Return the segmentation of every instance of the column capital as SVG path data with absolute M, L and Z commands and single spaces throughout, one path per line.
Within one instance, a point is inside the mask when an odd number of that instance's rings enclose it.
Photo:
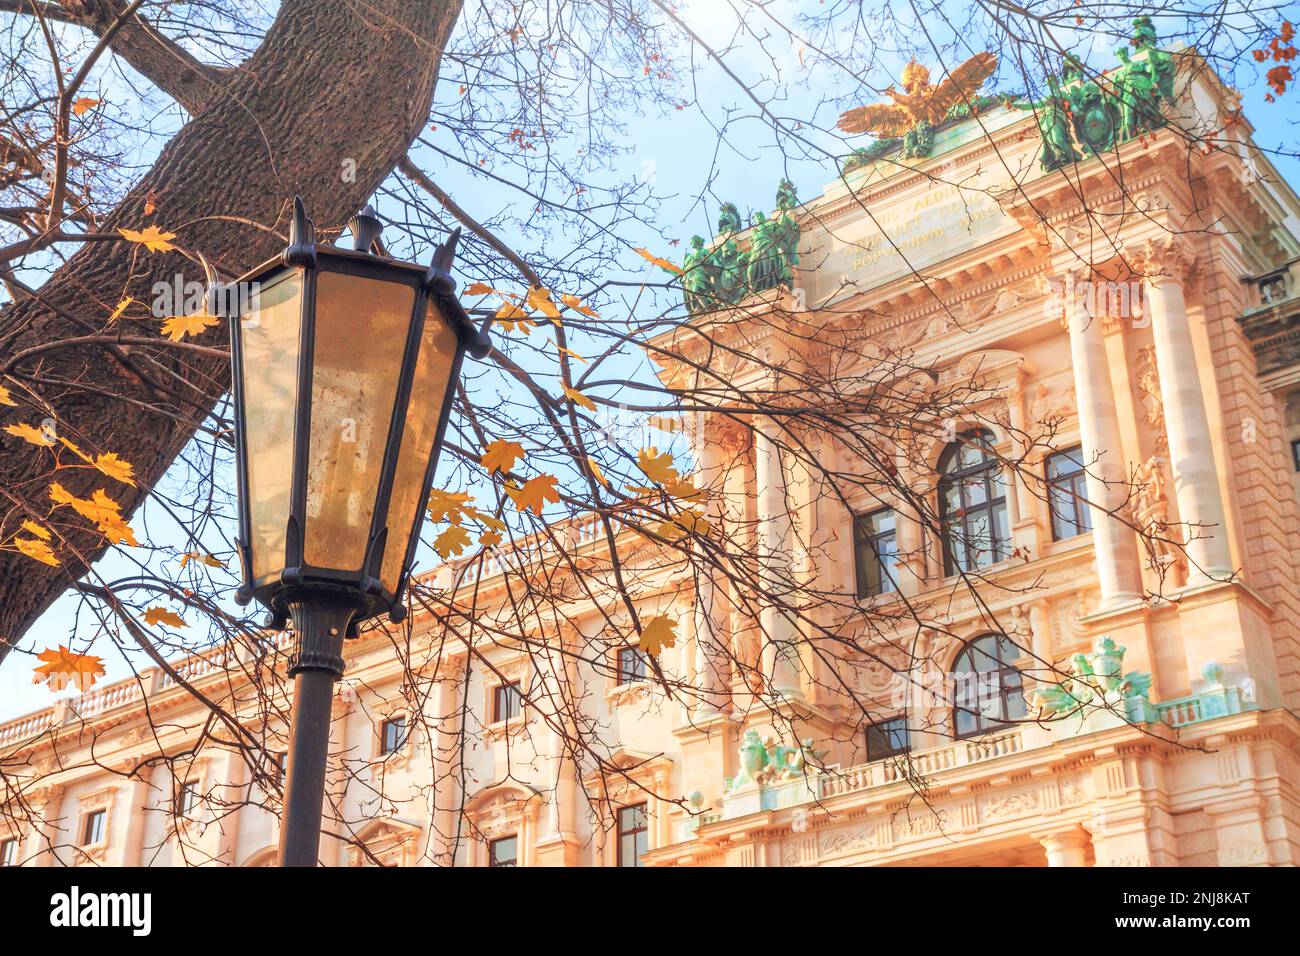
M 1195 282 L 1199 271 L 1198 260 L 1195 254 L 1187 248 L 1186 238 L 1169 236 L 1126 245 L 1123 249 L 1123 259 L 1135 273 L 1154 285 L 1169 283 L 1189 285 Z
M 707 437 L 716 442 L 724 454 L 732 456 L 739 455 L 750 447 L 752 440 L 752 429 L 739 422 L 724 416 L 715 416 L 715 421 L 711 422 L 708 430 Z

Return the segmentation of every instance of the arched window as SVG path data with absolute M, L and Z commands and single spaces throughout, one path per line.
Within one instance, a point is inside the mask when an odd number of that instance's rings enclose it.
M 944 529 L 944 552 L 945 574 L 949 575 L 989 565 L 1006 558 L 1010 553 L 1005 484 L 1000 464 L 990 451 L 994 437 L 987 429 L 964 433 L 945 449 L 939 460 L 940 481 L 938 486 L 940 513 Z
M 1021 650 L 1006 636 L 990 634 L 969 641 L 955 659 L 953 669 L 954 734 L 958 738 L 978 735 L 998 728 L 1008 722 L 1026 716 L 1027 710 L 1022 691 L 1023 681 L 1021 673 L 1015 662 L 1022 656 Z

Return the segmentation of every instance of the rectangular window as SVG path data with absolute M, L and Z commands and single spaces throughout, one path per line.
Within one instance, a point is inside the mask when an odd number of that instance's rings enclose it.
M 402 716 L 385 719 L 381 726 L 381 756 L 397 752 L 404 748 L 407 740 L 407 731 L 406 718 Z
M 96 810 L 86 815 L 82 836 L 82 846 L 94 845 L 103 842 L 105 837 L 106 821 L 106 810 Z
M 645 679 L 646 667 L 644 658 L 638 648 L 619 648 L 617 662 L 617 683 L 621 685 L 638 682 Z
M 278 785 L 283 786 L 287 778 L 288 762 L 288 752 L 283 752 L 278 755 L 277 764 L 277 772 L 276 781 Z
M 489 867 L 518 867 L 518 836 L 511 836 L 491 841 L 489 845 Z
M 893 592 L 897 589 L 897 566 L 896 515 L 892 509 L 883 509 L 866 514 L 856 516 L 854 520 L 854 540 L 858 598 Z
M 866 732 L 867 761 L 873 761 L 903 754 L 910 750 L 910 737 L 906 717 L 897 717 L 868 725 Z
M 498 722 L 516 719 L 520 717 L 522 709 L 522 694 L 518 681 L 497 686 L 494 691 L 493 700 L 493 721 Z
M 196 779 L 183 783 L 178 799 L 178 814 L 183 817 L 189 817 L 198 806 L 200 800 L 198 791 L 199 783 Z
M 648 851 L 648 821 L 645 803 L 623 807 L 618 810 L 618 853 L 617 866 L 622 867 L 642 867 L 641 857 Z
M 1053 536 L 1054 540 L 1062 540 L 1077 536 L 1091 530 L 1091 522 L 1087 497 L 1086 478 L 1081 447 L 1076 447 L 1052 455 L 1047 459 L 1046 472 Z
M 19 842 L 17 838 L 9 838 L 0 843 L 0 867 L 16 867 L 18 862 Z
M 1300 439 L 1291 441 L 1291 448 L 1293 455 L 1293 462 L 1295 471 L 1300 472 Z

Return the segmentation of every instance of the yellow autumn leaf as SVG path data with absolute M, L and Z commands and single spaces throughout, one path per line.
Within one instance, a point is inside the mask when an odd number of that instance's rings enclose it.
M 118 229 L 119 233 L 129 241 L 144 245 L 149 251 L 158 252 L 165 252 L 173 250 L 175 246 L 169 241 L 176 238 L 176 234 L 162 232 L 158 226 L 152 224 L 141 231 L 126 229 Z
M 593 412 L 597 411 L 597 406 L 591 399 L 579 391 L 568 386 L 564 386 L 563 391 L 565 396 L 575 403 Z
M 47 649 L 38 653 L 37 658 L 44 663 L 34 669 L 33 684 L 47 681 L 51 689 L 55 691 L 63 690 L 70 682 L 75 682 L 81 691 L 86 691 L 106 672 L 99 657 L 74 653 L 64 646 L 60 644 L 57 650 Z
M 51 483 L 49 491 L 50 498 L 58 505 L 71 507 L 79 514 L 96 524 L 99 530 L 114 544 L 125 543 L 133 547 L 138 544 L 133 532 L 120 513 L 120 505 L 106 494 L 103 489 L 97 489 L 93 494 L 91 499 L 82 499 L 73 495 L 59 483 Z
M 582 299 L 576 295 L 564 294 L 561 298 L 562 303 L 567 307 L 576 311 L 583 315 L 595 318 L 599 317 L 598 313 L 594 310 L 584 305 Z
M 675 646 L 676 639 L 675 628 L 677 623 L 662 615 L 657 615 L 643 623 L 639 644 L 640 650 L 649 655 L 657 658 L 663 648 Z
M 477 509 L 469 509 L 471 512 L 471 517 L 486 528 L 490 528 L 494 531 L 506 531 L 506 522 L 489 514 L 485 511 L 481 511 Z
M 502 536 L 498 531 L 490 530 L 481 533 L 479 539 L 479 545 L 482 547 L 494 547 L 500 544 L 502 540 Z
M 581 355 L 567 348 L 557 345 L 557 348 L 560 354 L 565 355 L 578 361 L 585 365 L 589 363 L 587 359 Z
M 660 453 L 657 448 L 651 447 L 638 450 L 637 463 L 639 468 L 653 481 L 665 485 L 677 483 L 681 480 L 681 476 L 673 464 L 673 455 L 668 452 Z
M 653 264 L 669 272 L 680 275 L 684 270 L 668 260 L 655 255 L 645 248 L 636 248 L 635 251 L 648 261 Z
M 504 473 L 512 469 L 516 461 L 524 455 L 523 446 L 519 443 L 503 439 L 497 439 L 487 445 L 480 461 L 490 476 L 498 471 Z
M 664 486 L 664 491 L 669 495 L 677 499 L 685 501 L 695 501 L 704 499 L 707 495 L 706 490 L 695 486 L 692 478 L 684 478 L 680 480 L 668 482 Z
M 45 541 L 51 540 L 51 532 L 42 526 L 30 520 L 24 520 L 22 524 L 22 528 L 29 533 Z
M 133 472 L 133 465 L 129 462 L 122 459 L 115 453 L 105 453 L 97 456 L 93 463 L 95 468 L 107 476 L 133 487 L 135 483 Z
M 511 302 L 507 302 L 494 314 L 494 320 L 505 329 L 512 332 L 517 329 L 526 335 L 538 324 L 531 319 L 528 311 Z
M 59 566 L 60 562 L 53 552 L 47 541 L 35 538 L 14 537 L 13 544 L 23 555 L 51 566 Z M 24 528 L 29 523 L 24 522 Z
M 162 607 L 153 607 L 146 610 L 144 617 L 147 624 L 151 626 L 162 624 L 175 628 L 187 627 L 186 623 L 177 613 Z
M 656 532 L 661 536 L 672 541 L 692 533 L 702 537 L 707 537 L 712 530 L 710 525 L 701 512 L 693 509 L 680 513 L 669 520 L 662 522 L 656 527 Z
M 8 389 L 4 386 L 0 384 L 0 405 L 5 405 L 13 407 L 17 407 L 17 403 L 13 399 Z
M 458 524 L 461 519 L 461 513 L 472 498 L 470 494 L 462 492 L 449 492 L 442 489 L 432 488 L 430 492 L 427 506 L 430 518 L 435 523 L 441 523 L 447 521 Z
M 454 556 L 459 556 L 472 543 L 468 533 L 463 527 L 456 525 L 451 525 L 436 537 L 433 545 L 438 554 L 445 559 L 449 559 Z
M 529 289 L 526 300 L 528 307 L 541 313 L 552 320 L 556 325 L 560 324 L 560 311 L 553 300 L 548 289 L 538 286 L 534 286 Z
M 536 515 L 541 516 L 544 507 L 547 502 L 559 502 L 561 499 L 556 487 L 558 480 L 555 476 L 547 474 L 541 474 L 527 481 L 515 494 L 511 496 L 515 503 L 517 511 L 522 512 L 531 509 Z
M 55 443 L 53 437 L 41 429 L 36 428 L 25 423 L 20 423 L 14 425 L 6 426 L 5 431 L 30 443 L 42 447 L 52 447 Z
M 596 460 L 591 455 L 587 455 L 587 461 L 592 473 L 593 477 L 603 486 L 607 488 L 610 487 L 609 482 L 604 475 L 602 470 Z
M 474 282 L 465 288 L 463 295 L 485 295 L 490 294 L 503 295 L 498 290 L 482 282 Z
M 76 116 L 80 116 L 101 103 L 101 100 L 91 97 L 79 97 L 73 103 L 71 109 L 72 113 Z
M 109 325 L 114 325 L 125 312 L 128 307 L 135 301 L 132 297 L 124 297 L 118 304 L 114 310 L 109 316 L 107 321 Z
M 187 552 L 181 556 L 181 569 L 184 569 L 190 561 L 198 562 L 210 567 L 225 567 L 224 563 L 212 556 L 201 552 Z
M 207 329 L 219 324 L 219 318 L 205 313 L 195 313 L 190 315 L 174 315 L 164 320 L 162 327 L 162 333 L 168 336 L 171 341 L 178 342 L 187 336 L 196 336 L 201 334 Z

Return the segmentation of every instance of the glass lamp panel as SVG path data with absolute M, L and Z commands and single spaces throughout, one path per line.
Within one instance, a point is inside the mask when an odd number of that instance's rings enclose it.
M 284 569 L 287 525 L 291 504 L 301 311 L 302 273 L 294 271 L 261 287 L 252 301 L 254 308 L 240 317 L 243 413 L 246 440 L 247 502 L 250 518 L 251 573 L 255 581 Z
M 388 535 L 381 564 L 380 579 L 386 591 L 393 592 L 399 581 L 409 542 L 424 504 L 424 480 L 443 412 L 443 404 L 458 346 L 457 333 L 432 301 L 426 318 L 417 359 L 387 515 Z
M 369 535 L 415 295 L 411 285 L 322 271 L 317 278 L 304 556 L 309 566 L 349 571 L 361 568 Z

